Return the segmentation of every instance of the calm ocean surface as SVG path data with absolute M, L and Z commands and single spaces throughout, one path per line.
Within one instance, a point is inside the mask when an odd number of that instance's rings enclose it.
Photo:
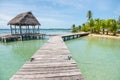
M 70 33 L 72 31 L 69 29 L 42 29 L 41 28 L 40 33 L 47 34 L 61 34 Z M 0 29 L 0 35 L 6 34 L 10 34 L 10 29 Z
M 120 80 L 120 75 L 119 77 L 120 71 L 120 40 L 109 39 L 103 38 L 87 37 L 83 37 L 81 38 L 68 41 L 65 42 L 71 52 L 72 56 L 76 61 L 85 79 L 86 80 Z M 0 80 L 9 80 L 10 77 L 14 74 L 15 74 L 18 69 L 28 60 L 47 40 L 47 39 L 43 40 L 35 40 L 25 41 L 21 41 L 6 43 L 0 43 Z M 61 34 L 70 33 L 70 30 L 57 30 L 53 29 L 55 30 L 41 30 L 41 33 L 52 34 Z M 3 34 L 10 33 L 10 30 L 0 30 L 0 33 Z
M 46 42 L 48 38 L 44 39 L 46 40 L 35 40 L 25 41 L 21 41 L 6 43 L 1 43 L 0 41 L 0 80 L 9 80 L 10 77 L 17 72 L 19 68 L 28 60 L 29 60 L 29 59 L 42 45 Z M 51 34 L 61 34 L 70 33 L 70 30 L 58 29 L 60 30 L 56 29 L 44 29 L 40 30 L 40 33 Z M 10 32 L 10 30 L 8 29 L 0 29 L 0 35 L 7 34 L 11 33 Z
M 120 40 L 110 39 L 103 38 L 91 37 L 83 37 L 78 39 L 67 41 L 66 42 L 66 43 L 68 47 L 71 52 L 72 56 L 76 61 L 83 75 L 85 80 L 120 80 Z

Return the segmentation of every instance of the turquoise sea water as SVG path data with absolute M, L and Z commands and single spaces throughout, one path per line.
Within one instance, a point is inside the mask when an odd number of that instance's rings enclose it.
M 83 37 L 78 39 L 67 41 L 66 42 L 66 43 L 68 47 L 71 52 L 72 56 L 76 61 L 83 75 L 85 80 L 120 80 L 120 40 L 108 39 L 104 38 L 88 37 Z
M 9 80 L 10 77 L 17 72 L 19 68 L 28 60 L 29 60 L 30 57 L 45 43 L 47 39 L 43 40 L 35 40 L 25 41 L 21 41 L 6 43 L 1 43 L 0 41 L 0 80 Z M 61 30 L 63 29 L 59 30 L 54 29 L 52 30 L 49 29 L 45 30 L 47 29 L 43 29 L 39 31 L 42 33 L 49 34 L 61 34 L 70 33 L 70 30 Z M 5 34 L 9 34 L 10 32 L 10 30 L 8 29 L 1 29 L 0 31 L 0 35 Z
M 71 52 L 72 56 L 76 61 L 85 79 L 86 80 L 120 80 L 120 75 L 119 77 L 120 71 L 120 40 L 109 39 L 103 38 L 87 37 L 83 37 L 81 38 L 68 41 L 65 42 Z M 15 74 L 18 69 L 38 50 L 46 41 L 47 40 L 31 40 L 29 41 L 21 41 L 6 43 L 0 43 L 0 80 L 9 80 L 10 77 L 14 74 Z M 70 33 L 70 30 L 57 30 L 53 29 L 55 30 L 41 30 L 42 33 L 51 34 L 61 34 Z M 11 31 L 7 30 L 0 30 L 0 34 L 8 33 Z
M 14 74 L 15 74 L 18 69 L 28 60 L 29 60 L 30 57 L 41 47 L 46 40 L 32 40 L 30 41 L 22 41 L 7 43 L 0 43 L 0 80 L 9 80 L 10 77 Z
M 61 34 L 70 33 L 72 31 L 69 29 L 40 29 L 40 31 L 38 32 L 45 34 Z M 10 29 L 0 29 L 0 35 L 5 34 L 10 34 Z

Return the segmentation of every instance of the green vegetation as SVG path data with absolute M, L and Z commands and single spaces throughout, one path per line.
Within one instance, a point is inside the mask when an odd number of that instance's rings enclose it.
M 105 19 L 107 20 L 103 19 L 98 19 L 100 18 L 93 19 L 92 16 L 92 12 L 89 10 L 87 14 L 87 18 L 88 18 L 87 22 L 82 24 L 81 26 L 79 25 L 80 26 L 75 26 L 75 23 L 72 27 L 72 32 L 78 32 L 82 31 L 94 33 L 100 34 L 100 33 L 109 35 L 107 34 L 112 33 L 113 35 L 117 35 L 115 34 L 119 31 L 117 30 L 120 29 L 120 15 L 118 19 L 119 20 L 111 19 Z
M 72 31 L 73 33 L 78 32 L 82 31 L 81 30 L 81 26 L 79 25 L 80 26 L 75 26 L 75 24 L 73 24 L 72 27 Z
M 87 14 L 88 20 L 92 19 L 92 12 L 89 10 Z

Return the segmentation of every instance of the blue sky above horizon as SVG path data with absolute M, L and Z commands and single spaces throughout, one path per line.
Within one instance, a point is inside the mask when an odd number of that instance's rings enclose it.
M 93 18 L 107 19 L 109 18 L 118 19 L 118 18 L 120 15 L 120 0 L 0 0 L 0 28 L 9 28 L 9 26 L 7 26 L 8 21 L 10 20 L 18 14 L 23 12 L 32 11 L 33 15 L 37 17 L 38 21 L 42 24 L 41 27 L 42 28 L 71 28 L 71 26 L 72 24 L 81 25 L 87 21 L 87 19 L 86 15 L 88 10 L 91 10 L 93 14 Z

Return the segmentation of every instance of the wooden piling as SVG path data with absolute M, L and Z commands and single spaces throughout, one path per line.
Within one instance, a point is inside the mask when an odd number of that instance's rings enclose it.
M 28 33 L 30 34 L 26 34 L 18 35 L 20 34 L 9 35 L 1 36 L 0 39 L 2 42 L 8 42 L 15 41 L 19 41 L 22 40 L 20 41 L 25 40 L 30 40 L 39 39 L 43 39 L 45 35 L 46 34 L 42 34 L 36 33 L 38 34 L 34 34 L 30 33 L 32 34 Z

